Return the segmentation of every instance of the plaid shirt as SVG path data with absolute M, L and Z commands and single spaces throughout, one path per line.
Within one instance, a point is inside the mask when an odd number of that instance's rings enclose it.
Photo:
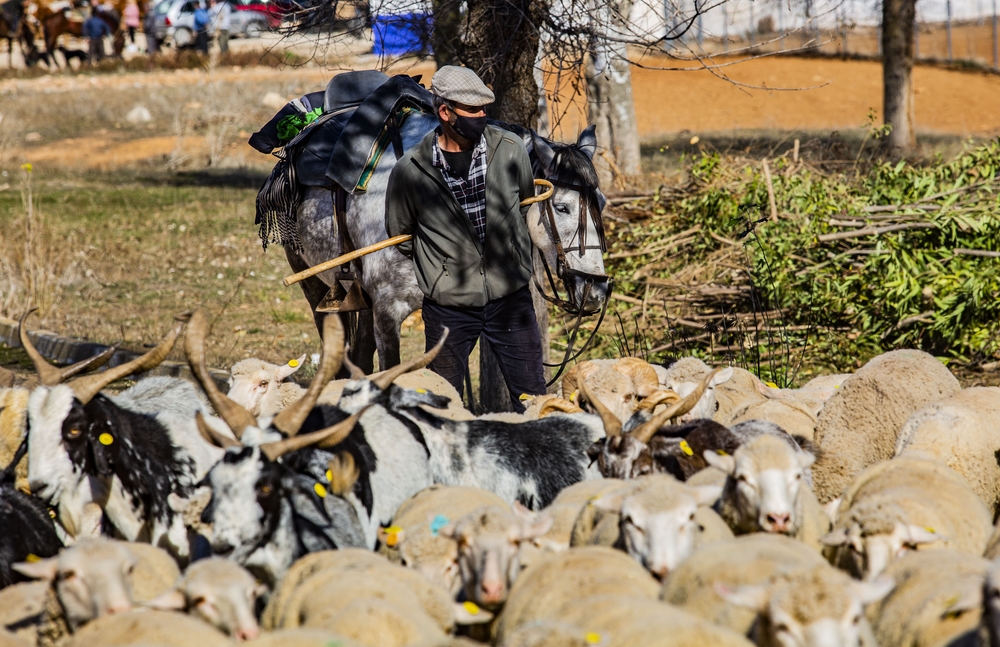
M 434 138 L 433 149 L 433 165 L 442 170 L 442 174 L 457 201 L 471 221 L 481 243 L 485 243 L 486 209 L 486 186 L 485 182 L 487 167 L 487 148 L 485 136 L 481 136 L 480 140 L 473 152 L 472 160 L 467 179 L 453 173 L 449 167 L 439 147 L 437 137 Z

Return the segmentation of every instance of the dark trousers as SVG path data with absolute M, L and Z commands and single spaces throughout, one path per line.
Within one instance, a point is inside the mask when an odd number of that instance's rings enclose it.
M 89 38 L 89 52 L 88 59 L 91 64 L 95 64 L 103 59 L 105 55 L 104 42 L 103 38 Z
M 199 53 L 208 54 L 209 48 L 209 34 L 207 29 L 199 29 L 196 34 L 196 48 Z
M 426 350 L 430 349 L 439 342 L 445 327 L 449 328 L 449 334 L 442 351 L 428 367 L 449 381 L 460 394 L 464 394 L 464 383 L 470 353 L 482 334 L 496 355 L 513 403 L 515 411 L 523 411 L 524 407 L 518 399 L 521 394 L 538 395 L 545 393 L 545 386 L 541 342 L 530 292 L 527 286 L 510 295 L 490 302 L 482 307 L 464 307 L 444 306 L 424 296 L 422 316 L 425 326 Z

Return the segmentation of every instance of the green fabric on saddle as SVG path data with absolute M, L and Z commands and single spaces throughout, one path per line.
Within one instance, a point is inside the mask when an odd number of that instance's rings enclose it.
M 299 134 L 306 126 L 314 121 L 321 115 L 323 111 L 322 107 L 318 107 L 308 112 L 289 115 L 281 119 L 277 125 L 277 134 L 280 141 L 285 142 L 289 141 Z

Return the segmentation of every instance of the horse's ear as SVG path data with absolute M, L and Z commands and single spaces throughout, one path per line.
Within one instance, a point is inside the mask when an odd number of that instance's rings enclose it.
M 547 141 L 542 137 L 532 132 L 533 148 L 540 162 L 545 175 L 550 177 L 554 175 L 555 167 L 555 153 Z
M 578 139 L 577 146 L 592 161 L 597 149 L 596 125 L 591 125 L 582 131 Z

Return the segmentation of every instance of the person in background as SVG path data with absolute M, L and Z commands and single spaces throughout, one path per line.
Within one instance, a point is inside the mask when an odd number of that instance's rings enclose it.
M 146 48 L 149 55 L 154 55 L 158 53 L 159 49 L 159 41 L 156 34 L 156 12 L 155 10 L 156 0 L 150 0 L 147 5 L 145 19 L 143 25 L 146 41 Z
M 107 22 L 100 18 L 95 12 L 83 23 L 82 34 L 89 42 L 88 62 L 92 65 L 103 59 L 105 54 L 104 43 L 104 37 L 113 35 L 111 29 Z
M 136 0 L 128 0 L 123 13 L 123 21 L 127 29 L 130 42 L 134 45 L 136 42 L 135 37 L 136 31 L 140 25 L 140 11 Z
M 231 27 L 231 16 L 232 8 L 227 0 L 210 0 L 210 10 L 212 31 L 216 35 L 221 54 L 224 55 L 229 51 L 229 31 Z
M 207 55 L 209 47 L 209 36 L 210 16 L 203 2 L 199 2 L 193 16 L 194 27 L 196 31 L 196 48 L 199 53 Z

